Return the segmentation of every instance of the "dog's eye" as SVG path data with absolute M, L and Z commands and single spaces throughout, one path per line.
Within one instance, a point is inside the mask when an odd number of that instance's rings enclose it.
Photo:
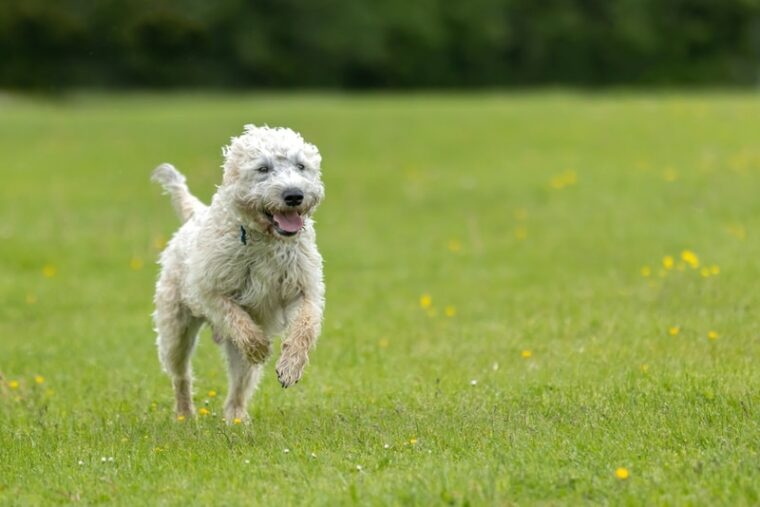
M 296 163 L 296 167 L 301 171 L 305 169 L 305 168 L 304 164 L 300 163 Z
M 261 166 L 256 169 L 259 173 L 268 173 L 270 169 L 268 166 Z

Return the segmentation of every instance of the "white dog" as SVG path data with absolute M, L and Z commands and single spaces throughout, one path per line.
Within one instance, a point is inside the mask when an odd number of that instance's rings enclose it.
M 190 193 L 183 176 L 171 165 L 163 164 L 154 171 L 152 178 L 164 187 L 183 223 L 160 257 L 161 271 L 156 289 L 154 318 L 160 361 L 173 382 L 178 417 L 193 415 L 191 358 L 200 326 L 205 322 L 212 326 L 215 341 L 223 344 L 228 364 L 229 391 L 224 410 L 226 421 L 248 421 L 247 404 L 260 379 L 263 363 L 268 359 L 272 338 L 283 333 L 282 352 L 275 368 L 281 385 L 287 388 L 300 380 L 308 360 L 308 353 L 320 333 L 324 304 L 322 266 L 311 215 L 324 196 L 320 173 L 321 157 L 317 148 L 290 129 L 246 126 L 243 135 L 234 138 L 224 150 L 223 181 L 208 207 Z

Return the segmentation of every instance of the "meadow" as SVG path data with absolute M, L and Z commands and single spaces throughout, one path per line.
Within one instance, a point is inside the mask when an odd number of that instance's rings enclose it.
M 760 289 L 760 96 L 746 93 L 542 93 L 446 95 L 207 95 L 71 95 L 56 100 L 0 95 L 0 504 L 231 505 L 525 505 L 595 504 L 652 505 L 757 505 L 760 501 Z M 291 126 L 321 148 L 327 196 L 316 216 L 319 245 L 325 260 L 327 307 L 323 333 L 303 379 L 294 389 L 280 389 L 271 360 L 251 407 L 252 425 L 224 425 L 220 410 L 226 390 L 225 368 L 217 347 L 205 330 L 194 358 L 198 420 L 175 420 L 171 385 L 159 368 L 150 318 L 157 254 L 178 225 L 167 198 L 148 179 L 152 167 L 169 160 L 187 175 L 191 190 L 207 201 L 221 177 L 221 147 L 247 123 Z

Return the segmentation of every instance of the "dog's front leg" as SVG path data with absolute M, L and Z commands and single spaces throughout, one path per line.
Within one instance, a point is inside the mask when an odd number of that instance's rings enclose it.
M 224 296 L 217 296 L 206 299 L 206 308 L 212 310 L 208 316 L 214 329 L 215 338 L 229 339 L 252 364 L 264 363 L 270 354 L 270 343 L 263 331 L 252 319 L 246 311 L 229 298 Z
M 302 376 L 305 367 L 308 362 L 308 354 L 319 336 L 322 319 L 322 305 L 312 299 L 305 298 L 289 329 L 287 337 L 283 340 L 281 355 L 276 366 L 276 372 L 281 385 L 286 388 L 298 382 Z

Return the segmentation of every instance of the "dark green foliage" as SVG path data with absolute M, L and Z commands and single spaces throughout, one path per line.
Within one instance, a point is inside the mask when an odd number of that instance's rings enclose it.
M 50 88 L 77 86 L 103 86 L 328 87 L 351 88 L 485 86 L 548 84 L 602 85 L 621 84 L 754 84 L 760 75 L 760 0 L 420 0 L 413 2 L 398 0 L 223 0 L 211 2 L 195 0 L 104 0 L 92 3 L 82 0 L 0 0 L 0 86 Z

